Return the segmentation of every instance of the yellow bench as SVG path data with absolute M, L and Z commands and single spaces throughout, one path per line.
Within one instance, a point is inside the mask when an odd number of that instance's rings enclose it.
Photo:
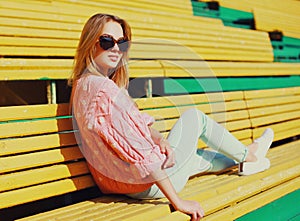
M 0 11 L 4 18 L 0 22 L 2 30 L 0 40 L 0 55 L 5 56 L 54 56 L 73 57 L 82 26 L 85 20 L 90 16 L 96 12 L 107 12 L 119 15 L 128 20 L 132 27 L 133 34 L 134 38 L 130 55 L 131 59 L 190 59 L 250 61 L 264 61 L 268 62 L 273 60 L 272 48 L 267 33 L 248 30 L 236 29 L 222 26 L 220 23 L 212 22 L 207 26 L 208 19 L 184 15 L 179 16 L 175 13 L 158 12 L 157 10 L 145 10 L 147 4 L 143 4 L 145 8 L 142 11 L 135 8 L 137 3 L 121 3 L 124 5 L 101 3 L 84 3 L 80 1 L 75 4 L 69 2 L 53 1 L 47 5 L 29 1 L 22 3 L 17 1 L 13 1 L 1 6 Z M 169 24 L 175 24 L 178 26 L 175 27 Z M 124 7 L 126 7 L 126 13 L 124 13 Z M 98 6 L 99 10 L 94 9 Z M 59 9 L 64 8 L 64 11 Z
M 300 38 L 299 25 L 299 16 L 300 6 L 299 2 L 291 0 L 284 1 L 278 0 L 262 0 L 258 1 L 240 0 L 217 0 L 221 6 L 238 10 L 250 12 L 254 14 L 255 24 L 255 29 L 270 32 L 277 30 L 282 31 L 286 37 L 287 36 L 296 38 Z M 208 2 L 211 0 L 200 0 L 203 1 Z
M 255 26 L 257 30 L 267 31 L 269 32 L 276 31 L 280 31 L 285 35 L 283 36 L 287 36 L 295 38 L 300 38 L 300 34 L 299 25 L 300 19 L 299 15 L 300 15 L 299 11 L 298 12 L 297 14 L 287 13 L 283 13 L 279 11 L 275 11 L 258 8 L 254 8 L 253 11 L 255 22 Z M 299 9 L 300 11 L 300 5 L 298 2 L 298 11 Z
M 287 0 L 283 2 L 284 1 L 278 0 L 262 0 L 258 1 L 240 0 L 216 0 L 221 6 L 238 10 L 249 12 L 253 12 L 253 9 L 256 8 L 263 9 L 280 12 L 290 14 L 297 15 L 299 12 L 300 6 L 298 2 L 293 0 Z M 199 1 L 205 2 L 212 1 L 210 0 L 201 0 Z
M 72 130 L 72 123 L 67 113 L 68 109 L 68 104 L 53 104 L 49 105 L 37 105 L 6 107 L 0 107 L 1 120 L 0 129 L 0 169 L 0 213 L 18 218 L 32 214 L 22 210 L 22 206 L 34 201 L 37 206 L 40 200 L 44 201 L 43 205 L 53 197 L 65 194 L 71 194 L 77 191 L 83 194 L 81 203 L 31 217 L 27 220 L 43 220 L 51 218 L 73 220 L 79 217 L 86 220 L 97 219 L 101 220 L 105 219 L 138 220 L 142 217 L 146 220 L 153 220 L 154 218 L 167 219 L 178 216 L 187 219 L 188 217 L 178 212 L 172 213 L 165 199 L 150 201 L 139 201 L 120 196 L 103 196 L 97 199 L 85 200 L 84 193 L 90 191 L 95 186 L 74 138 Z M 296 141 L 276 148 L 270 152 L 269 156 L 272 162 L 271 169 L 263 173 L 247 177 L 240 177 L 236 175 L 236 168 L 232 168 L 226 173 L 220 175 L 210 174 L 195 177 L 190 180 L 187 186 L 180 194 L 184 198 L 197 200 L 202 203 L 208 217 L 213 217 L 221 213 L 231 214 L 229 206 L 234 206 L 230 209 L 242 206 L 243 210 L 235 211 L 236 218 L 279 197 L 292 191 L 300 185 L 296 178 L 300 173 L 300 169 L 297 163 L 299 153 L 295 151 L 300 141 Z M 182 111 L 192 107 L 197 107 L 225 126 L 239 139 L 246 144 L 250 143 L 253 138 L 257 137 L 253 121 L 257 115 L 252 118 L 250 113 L 260 109 L 258 103 L 250 107 L 251 100 L 260 99 L 258 95 L 262 91 L 240 92 L 216 93 L 147 98 L 135 99 L 141 110 L 155 116 L 157 121 L 154 126 L 166 136 L 168 132 Z M 291 109 L 294 103 L 293 113 L 299 109 L 298 104 L 294 102 L 299 93 L 299 88 L 294 88 L 287 90 L 269 90 L 263 91 L 265 96 L 269 99 L 280 96 L 290 100 L 284 110 Z M 257 194 L 261 192 L 266 193 L 277 191 L 276 188 L 281 190 L 279 195 L 272 195 L 255 206 L 248 207 L 251 200 L 257 198 Z M 281 135 L 275 140 L 300 135 L 295 126 L 291 133 L 287 132 Z M 268 122 L 269 126 L 274 124 L 276 133 L 281 134 L 277 127 L 282 120 L 276 118 L 273 123 Z M 284 119 L 284 123 L 291 121 L 291 125 L 298 121 L 296 116 Z M 199 148 L 206 148 L 203 143 L 199 141 Z M 277 99 L 278 105 L 283 104 L 282 99 Z M 283 184 L 292 188 L 281 188 Z M 280 110 L 269 113 L 278 114 Z M 277 106 L 274 100 L 271 105 Z M 13 207 L 20 210 L 13 211 Z M 293 180 L 290 184 L 287 180 Z
M 276 141 L 285 139 L 295 135 L 295 136 L 299 134 L 300 116 L 300 87 L 293 87 L 291 88 L 286 88 L 269 90 L 253 91 L 244 91 L 247 106 L 249 113 L 250 120 L 253 130 L 253 134 L 255 138 L 264 131 L 263 130 L 270 126 L 274 129 L 275 133 L 274 141 Z
M 287 76 L 300 74 L 300 63 L 277 63 L 243 62 L 225 62 L 207 61 L 167 60 L 129 60 L 130 79 L 144 79 L 142 84 L 148 83 L 147 90 L 141 87 L 140 92 L 147 96 L 151 96 L 154 89 L 158 87 L 156 81 L 152 80 L 159 77 L 161 82 L 165 79 L 170 78 L 199 78 L 203 77 L 210 78 L 216 78 L 216 83 L 218 77 L 241 77 L 264 76 Z M 57 103 L 62 95 L 62 93 L 58 87 L 56 81 L 67 80 L 72 72 L 73 59 L 25 58 L 2 58 L 0 61 L 0 80 L 5 89 L 6 82 L 21 81 L 26 82 L 27 80 L 42 81 L 46 81 L 39 90 L 39 95 L 41 98 L 45 97 L 48 99 L 43 103 Z M 19 92 L 9 91 L 2 91 L 2 101 L 5 105 L 6 100 L 14 101 L 15 105 L 31 103 L 29 98 L 21 100 L 22 96 Z
M 109 1 L 94 2 L 80 1 L 73 2 L 61 0 L 49 1 L 13 0 L 1 5 L 0 39 L 0 80 L 55 80 L 68 78 L 71 70 L 72 60 L 83 23 L 92 14 L 100 11 L 119 15 L 129 21 L 133 28 L 134 40 L 131 57 L 130 70 L 132 78 L 175 77 L 205 77 L 252 76 L 299 75 L 299 64 L 271 63 L 273 57 L 271 45 L 267 33 L 223 27 L 220 20 L 196 17 L 189 14 L 185 7 L 190 7 L 190 0 L 181 0 L 182 7 L 175 6 L 173 1 L 155 2 L 147 0 L 139 1 L 116 1 L 114 5 Z M 190 218 L 178 212 L 171 212 L 168 204 L 165 199 L 154 201 L 138 201 L 119 196 L 104 196 L 94 198 L 99 194 L 74 138 L 67 104 L 47 104 L 6 107 L 0 107 L 0 217 L 12 217 L 17 218 L 28 216 L 27 220 L 63 219 L 72 220 L 79 218 L 90 220 L 116 219 L 123 220 L 157 219 L 168 220 L 186 220 Z M 250 142 L 267 126 L 274 126 L 277 141 L 299 135 L 296 125 L 299 123 L 298 88 L 260 91 L 215 93 L 202 95 L 159 97 L 136 99 L 141 110 L 154 115 L 157 120 L 155 125 L 165 136 L 182 111 L 187 108 L 196 106 L 225 126 L 245 144 Z M 300 143 L 296 141 L 271 150 L 269 156 L 273 166 L 266 172 L 248 177 L 237 177 L 235 167 L 221 174 L 204 174 L 191 179 L 181 194 L 183 198 L 199 200 L 208 215 L 205 219 L 213 219 L 220 220 L 220 216 L 236 218 L 288 193 L 299 187 L 299 167 L 296 162 L 299 156 L 296 150 Z M 47 211 L 66 202 L 70 206 L 31 217 L 34 213 Z M 55 103 L 55 94 L 49 84 L 49 103 Z M 152 38 L 153 47 L 146 47 L 145 40 Z M 203 143 L 199 141 L 199 148 L 206 148 Z M 272 101 L 264 108 L 264 102 Z M 206 63 L 201 59 L 214 60 Z M 141 62 L 138 59 L 149 59 Z M 78 200 L 82 202 L 74 204 Z

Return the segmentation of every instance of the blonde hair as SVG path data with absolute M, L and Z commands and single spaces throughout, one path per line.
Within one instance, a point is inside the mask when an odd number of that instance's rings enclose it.
M 95 43 L 98 39 L 102 31 L 104 26 L 107 22 L 112 21 L 116 22 L 120 24 L 123 30 L 124 39 L 131 40 L 131 29 L 128 23 L 124 20 L 116 16 L 107 14 L 96 14 L 89 18 L 89 19 L 84 26 L 81 35 L 74 60 L 74 63 L 72 75 L 68 82 L 70 86 L 78 80 L 83 74 L 88 72 L 93 74 L 100 75 L 99 69 L 93 58 L 93 54 L 95 49 Z M 127 88 L 129 82 L 128 65 L 127 67 L 128 59 L 128 51 L 123 53 L 123 55 L 117 67 L 113 69 L 110 78 L 121 88 Z

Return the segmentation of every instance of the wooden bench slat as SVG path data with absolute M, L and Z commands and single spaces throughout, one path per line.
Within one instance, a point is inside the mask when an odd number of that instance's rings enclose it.
M 248 119 L 242 119 L 244 120 L 239 120 L 223 123 L 220 124 L 222 125 L 230 131 L 233 131 L 241 129 L 247 129 L 251 127 L 250 122 Z M 154 128 L 161 132 L 168 131 L 172 128 L 177 119 L 168 119 L 170 120 L 158 121 L 153 124 L 153 126 Z
M 300 94 L 300 87 L 291 87 L 287 88 L 283 88 L 275 89 L 269 90 L 271 89 L 262 90 L 244 91 L 245 99 L 247 100 L 257 98 L 262 98 L 273 97 L 282 96 L 295 95 Z
M 60 164 L 42 168 L 28 170 L 21 172 L 14 173 L 2 175 L 0 177 L 0 192 L 2 192 L 20 188 L 28 186 L 35 185 L 65 178 L 87 174 L 89 173 L 86 162 L 76 162 L 69 164 Z
M 300 96 L 300 95 L 289 95 L 287 96 L 281 96 L 265 98 L 249 100 L 246 100 L 248 108 L 260 107 L 264 107 L 274 105 L 279 105 L 291 103 L 295 103 L 299 102 Z
M 269 0 L 254 1 L 242 0 L 230 0 L 232 1 L 224 0 L 218 0 L 219 4 L 224 7 L 235 9 L 243 11 L 252 12 L 254 7 L 255 8 L 259 8 L 266 9 L 274 11 L 278 11 L 288 13 L 298 14 L 300 8 L 298 3 L 293 1 L 294 0 L 289 0 L 285 2 L 283 2 L 280 0 L 272 0 L 270 4 Z M 209 0 L 201 0 L 204 1 L 211 1 Z
M 108 219 L 112 216 L 117 216 L 118 213 L 125 213 L 129 210 L 134 209 L 138 210 L 142 206 L 138 206 L 137 200 L 129 199 L 122 196 L 115 197 L 113 196 L 102 196 L 104 197 L 94 199 L 89 202 L 85 202 L 76 204 L 75 207 L 71 206 L 67 207 L 63 210 L 58 210 L 61 220 L 73 220 L 79 217 L 84 220 L 89 219 L 91 220 L 91 215 L 92 217 L 94 213 L 98 213 L 100 217 Z M 32 220 L 43 220 L 47 219 L 48 220 L 55 219 L 56 214 L 52 216 L 51 212 L 46 214 L 42 214 L 42 217 L 39 216 L 35 219 L 34 215 Z M 89 210 L 88 214 L 85 210 Z M 22 221 L 23 220 L 27 220 L 25 217 Z M 154 206 L 153 204 L 149 206 Z
M 75 21 L 78 23 L 83 23 L 84 21 L 84 17 L 68 15 L 64 15 L 60 14 L 61 15 L 57 16 L 57 12 L 60 11 L 52 7 L 49 7 L 43 11 L 35 10 L 37 11 L 33 11 L 31 10 L 38 6 L 35 4 L 31 5 L 32 9 L 31 7 L 30 11 L 28 10 L 24 10 L 23 8 L 24 4 L 30 5 L 31 4 L 25 3 L 23 3 L 21 9 L 14 8 L 4 8 L 3 5 L 0 9 L 0 12 L 2 16 L 14 18 L 27 18 L 36 19 L 40 20 L 41 18 L 45 18 L 45 15 L 47 15 L 46 19 L 42 19 L 42 20 L 49 21 L 62 22 L 71 21 Z M 20 14 L 20 9 L 23 12 L 21 13 Z
M 107 211 L 99 212 L 100 211 L 96 209 L 91 211 L 91 213 L 86 213 L 85 211 L 79 214 L 78 214 L 82 219 L 83 220 L 99 220 L 103 219 L 108 220 L 114 220 L 112 219 L 114 218 L 110 219 L 110 216 L 112 216 L 118 220 L 118 219 L 122 219 L 121 217 L 127 216 L 131 216 L 139 212 L 142 212 L 153 209 L 156 206 L 153 204 L 146 204 L 142 205 L 138 203 L 134 204 L 125 204 L 124 202 L 124 207 L 117 208 L 113 209 L 107 209 Z M 73 215 L 69 216 L 68 216 L 66 220 L 70 220 L 75 219 L 79 216 Z M 99 216 L 100 215 L 103 217 L 99 218 Z
M 300 125 L 300 119 L 295 119 L 297 120 L 292 120 L 285 122 L 276 123 L 272 124 L 272 129 L 274 130 L 275 134 L 275 138 L 277 137 L 278 133 L 283 132 L 289 133 L 290 131 L 290 130 L 298 128 L 298 125 Z M 270 126 L 261 126 L 263 127 L 255 128 L 253 130 L 253 135 L 257 137 L 260 135 L 258 134 L 262 134 L 265 129 Z
M 247 110 L 239 110 L 237 111 L 233 111 L 221 113 L 216 113 L 208 115 L 217 122 L 219 123 L 226 122 L 231 122 L 236 120 L 247 119 L 248 121 L 248 114 Z
M 60 119 L 42 120 L 26 121 L 20 122 L 16 122 L 4 124 L 0 124 L 0 138 L 15 137 L 19 136 L 34 135 L 50 133 L 64 131 L 69 130 L 73 130 L 72 119 L 68 118 L 64 119 Z
M 63 79 L 67 79 L 71 76 L 73 59 L 14 59 L 9 58 L 9 59 L 4 58 L 0 60 L 0 80 L 32 80 Z M 145 77 L 164 77 L 164 71 L 161 66 L 159 61 L 135 61 L 133 60 L 129 62 L 130 76 L 131 78 L 138 77 L 140 78 Z
M 143 112 L 148 114 L 153 117 L 157 120 L 168 118 L 179 118 L 180 115 L 185 111 L 191 108 L 196 108 L 207 114 L 212 114 L 218 122 L 224 121 L 225 119 L 229 121 L 236 119 L 239 119 L 248 118 L 248 112 L 245 112 L 245 103 L 241 101 L 242 102 L 232 102 L 208 104 L 194 105 L 186 106 L 182 106 L 166 108 L 156 109 L 152 109 L 144 110 Z M 227 112 L 224 111 L 226 110 Z
M 47 198 L 48 197 L 56 196 L 78 190 L 85 189 L 91 187 L 95 185 L 93 180 L 89 174 L 87 176 L 61 180 L 55 182 L 43 184 L 13 191 L 5 192 L 0 194 L 0 208 L 5 208 L 20 204 Z
M 21 80 L 54 80 L 52 79 L 61 80 L 65 80 L 69 78 L 70 74 L 69 70 L 61 69 L 57 70 L 49 69 L 45 69 L 43 70 L 39 70 L 38 72 L 35 70 L 10 70 L 8 71 L 4 70 L 0 70 L 0 80 L 4 81 Z
M 285 113 L 277 114 L 273 115 L 260 117 L 256 118 L 252 118 L 251 121 L 253 127 L 255 127 L 263 125 L 271 124 L 274 122 L 280 122 L 289 120 L 294 119 L 299 119 L 300 114 L 300 110 L 295 110 L 297 111 L 291 111 L 287 113 L 289 114 Z
M 212 48 L 205 49 L 203 48 L 195 48 L 195 52 L 192 52 L 188 49 L 182 47 L 184 46 L 170 46 L 164 45 L 164 47 L 157 45 L 151 45 L 151 47 L 145 47 L 145 45 L 138 48 L 133 45 L 131 50 L 130 55 L 132 59 L 160 59 L 164 58 L 169 59 L 195 59 L 196 56 L 198 59 L 217 60 L 225 60 L 229 59 L 241 61 L 273 61 L 273 54 L 266 52 L 253 52 L 238 50 L 212 49 Z M 28 47 L 22 46 L 16 47 L 4 46 L 0 46 L 0 54 L 4 55 L 17 56 L 63 56 L 70 57 L 74 56 L 75 52 L 75 48 L 44 47 Z
M 16 47 L 0 46 L 0 54 L 4 55 L 23 56 L 72 56 L 76 53 L 75 48 L 63 48 L 65 49 L 59 48 L 39 47 L 26 47 L 20 46 L 22 47 Z
M 0 140 L 0 156 L 9 155 L 28 152 L 44 150 L 49 149 L 53 149 L 59 147 L 69 146 L 73 145 L 77 145 L 76 139 L 73 133 L 64 133 L 62 134 L 51 134 L 47 135 L 37 136 L 22 138 L 6 139 Z
M 288 104 L 283 104 L 281 105 L 279 104 L 275 106 L 266 107 L 251 109 L 249 109 L 249 114 L 251 118 L 253 118 L 266 115 L 270 115 L 278 113 L 287 113 L 294 110 L 300 110 L 300 95 L 299 97 L 299 101 L 294 103 Z
M 270 49 L 270 44 L 268 41 L 264 41 L 256 42 L 258 40 L 262 39 L 263 35 L 261 36 L 252 36 L 252 38 L 247 38 L 247 36 L 239 35 L 239 33 L 231 31 L 231 33 L 237 38 L 230 38 L 229 33 L 226 29 L 224 33 L 219 33 L 217 38 L 215 30 L 211 30 L 199 31 L 194 30 L 194 32 L 187 35 L 181 30 L 177 30 L 177 32 L 169 27 L 163 26 L 159 28 L 164 28 L 165 32 L 161 32 L 160 29 L 150 26 L 146 29 L 141 27 L 134 27 L 134 34 L 135 38 L 133 38 L 134 41 L 141 42 L 137 39 L 140 39 L 142 43 L 146 41 L 140 38 L 145 38 L 149 40 L 154 43 L 164 43 L 189 46 L 200 47 L 204 44 L 208 47 L 213 47 L 213 42 L 219 47 L 231 49 L 246 49 L 258 51 L 260 46 L 262 51 Z M 174 32 L 174 35 L 172 35 L 172 41 L 169 40 L 170 32 Z M 210 41 L 207 41 L 207 36 L 211 36 Z M 156 39 L 151 39 L 151 37 L 155 37 L 160 39 Z M 237 40 L 243 41 L 242 43 Z M 200 37 L 199 34 L 203 34 Z M 241 46 L 241 48 L 238 47 Z
M 246 120 L 242 120 L 234 121 L 226 123 L 221 123 L 221 125 L 222 125 L 230 131 L 233 131 L 241 129 L 247 129 L 251 127 L 250 121 L 247 118 Z
M 300 21 L 299 16 L 300 15 L 294 15 L 290 13 L 286 14 L 287 13 L 282 13 L 277 11 L 273 11 L 260 8 L 254 8 L 253 10 L 255 21 L 255 26 L 257 30 L 269 31 L 280 30 L 286 35 L 286 31 L 287 32 L 289 37 L 290 36 L 296 38 L 300 38 L 300 33 L 298 25 Z
M 33 153 L 22 155 L 4 157 L 0 159 L 0 173 L 5 173 L 13 171 L 26 169 L 36 167 L 58 163 L 74 160 L 78 160 L 83 158 L 83 157 L 78 147 L 66 147 L 68 148 L 57 149 L 40 152 Z
M 1 107 L 0 110 L 0 121 L 19 120 L 23 119 L 42 118 L 60 116 L 67 116 L 69 111 L 69 105 L 67 104 L 51 104 L 47 105 L 35 105 L 15 106 Z
M 217 221 L 221 219 L 225 219 L 232 220 L 236 219 L 254 210 L 266 205 L 271 202 L 284 196 L 298 189 L 300 185 L 300 178 L 296 178 L 292 180 L 285 183 L 281 185 L 265 191 L 248 199 L 237 204 L 227 209 L 224 209 L 221 211 L 211 215 L 209 217 L 202 219 L 204 220 Z
M 47 47 L 56 48 L 62 50 L 69 48 L 76 48 L 76 46 L 78 39 L 73 39 L 61 38 L 65 35 L 64 34 L 63 32 L 60 37 L 57 33 L 57 35 L 49 36 L 39 36 L 34 34 L 34 30 L 29 36 L 23 36 L 26 35 L 21 33 L 23 32 L 25 33 L 32 30 L 30 29 L 26 29 L 18 31 L 17 28 L 12 27 L 11 29 L 15 31 L 17 33 L 9 33 L 7 29 L 6 35 L 8 36 L 0 36 L 0 44 L 1 46 L 12 47 L 12 46 L 17 47 L 26 47 L 30 49 L 30 47 L 43 48 Z M 38 29 L 36 32 L 39 31 Z M 15 36 L 10 36 L 13 35 Z
M 230 62 L 230 66 L 225 64 L 229 62 L 212 62 L 190 61 L 150 61 L 130 60 L 129 65 L 130 73 L 131 78 L 140 77 L 195 77 L 193 78 L 202 77 L 242 76 L 273 75 L 299 75 L 300 65 L 297 63 L 256 63 L 234 62 Z M 25 58 L 21 59 L 3 58 L 0 61 L 0 80 L 31 80 L 69 79 L 72 69 L 72 59 L 35 59 Z M 248 92 L 245 96 L 249 97 Z
M 291 128 L 287 131 L 275 131 L 274 141 L 282 140 L 287 138 L 291 138 L 295 136 L 298 136 L 299 134 L 299 126 L 295 126 L 294 128 Z M 255 133 L 257 133 L 256 130 Z
M 57 209 L 54 211 L 50 211 L 46 213 L 42 213 L 37 215 L 34 215 L 30 217 L 30 220 L 34 221 L 55 219 L 55 216 L 59 215 L 61 217 L 66 217 L 71 214 L 75 214 L 82 210 L 88 209 L 94 206 L 95 206 L 96 203 L 99 209 L 113 206 L 114 204 L 125 200 L 128 200 L 128 198 L 121 195 L 119 196 L 109 195 L 111 196 L 104 195 L 103 197 L 77 203 L 72 205 Z M 29 220 L 29 219 L 25 217 L 26 218 L 21 218 L 20 220 L 24 221 Z
M 187 96 L 186 95 L 168 96 L 159 97 L 134 99 L 138 106 L 140 110 L 155 108 L 176 106 L 180 106 L 194 104 L 204 104 L 209 102 L 213 103 L 209 105 L 211 105 L 215 102 L 219 102 L 239 100 L 243 100 L 243 94 L 240 90 L 236 92 L 216 93 L 195 94 L 191 94 Z
M 58 22 L 54 21 L 40 20 L 29 18 L 24 17 L 22 18 L 14 17 L 10 17 L 6 16 L 6 18 L 1 20 L 0 23 L 1 26 L 16 27 L 26 28 L 27 27 L 38 29 L 50 29 L 55 30 L 53 29 L 60 30 L 64 30 L 75 31 L 79 32 L 83 29 L 83 24 L 79 23 L 63 22 L 62 21 Z
M 162 61 L 163 66 L 166 71 L 166 76 L 171 77 L 199 77 L 232 76 L 260 76 L 293 75 L 299 75 L 300 65 L 299 63 L 277 63 L 273 62 L 271 63 L 263 62 L 259 63 L 239 62 L 215 62 L 211 61 L 207 62 L 183 61 L 177 61 L 173 62 L 167 61 Z

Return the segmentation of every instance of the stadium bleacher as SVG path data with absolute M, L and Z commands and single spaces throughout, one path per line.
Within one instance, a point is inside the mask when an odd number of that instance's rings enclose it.
M 129 65 L 133 96 L 141 111 L 154 115 L 157 121 L 154 126 L 166 136 L 176 120 L 185 109 L 195 106 L 222 124 L 247 145 L 267 127 L 272 127 L 275 132 L 275 142 L 268 155 L 272 164 L 270 170 L 247 177 L 238 176 L 236 167 L 218 173 L 200 174 L 191 178 L 183 191 L 178 194 L 184 198 L 199 201 L 206 213 L 205 220 L 247 220 L 246 215 L 287 196 L 299 197 L 300 179 L 299 151 L 300 95 L 300 74 L 298 25 L 300 1 L 290 0 L 281 5 L 279 1 L 232 1 L 220 0 L 211 4 L 229 8 L 219 13 L 215 7 L 212 12 L 195 14 L 195 1 L 185 0 L 175 1 L 171 0 L 159 1 L 142 0 L 124 1 L 47 0 L 14 0 L 0 3 L 0 90 L 1 94 L 0 121 L 0 217 L 6 220 L 152 220 L 190 220 L 189 216 L 172 210 L 166 199 L 141 201 L 114 195 L 102 195 L 95 185 L 75 140 L 67 101 L 69 94 L 66 82 L 70 75 L 77 42 L 84 22 L 94 13 L 112 13 L 126 19 L 132 27 L 133 39 Z M 286 219 L 299 216 L 299 208 L 284 214 Z M 236 23 L 240 16 L 248 22 L 254 20 L 255 26 Z M 205 8 L 208 1 L 201 1 L 198 10 L 213 10 Z M 272 31 L 278 31 L 281 39 L 270 38 Z M 200 140 L 198 148 L 208 148 Z M 21 84 L 25 92 L 19 90 Z M 274 203 L 273 208 L 280 205 Z M 236 12 L 237 16 L 229 15 Z

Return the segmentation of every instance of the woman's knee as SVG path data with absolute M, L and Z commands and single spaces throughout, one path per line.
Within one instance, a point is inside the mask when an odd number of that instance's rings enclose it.
M 194 121 L 198 120 L 199 121 L 202 123 L 205 123 L 206 121 L 207 115 L 200 110 L 196 108 L 192 108 L 187 110 L 181 115 L 183 116 L 187 116 Z

